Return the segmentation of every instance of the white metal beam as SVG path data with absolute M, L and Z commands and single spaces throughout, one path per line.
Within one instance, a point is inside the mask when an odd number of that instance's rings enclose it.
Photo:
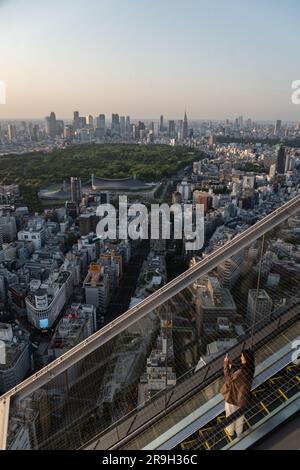
M 0 450 L 6 450 L 7 433 L 8 425 L 9 414 L 10 404 L 10 397 L 9 397 L 4 400 L 0 402 Z

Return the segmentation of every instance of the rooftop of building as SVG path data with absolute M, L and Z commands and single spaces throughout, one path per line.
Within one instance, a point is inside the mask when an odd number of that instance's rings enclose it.
M 92 179 L 92 185 L 93 189 L 104 190 L 109 190 L 113 191 L 118 190 L 128 191 L 137 190 L 146 190 L 154 186 L 153 184 L 146 183 L 140 180 L 132 178 L 112 179 L 100 178 L 94 176 Z
M 69 307 L 66 313 L 63 317 L 58 324 L 53 336 L 50 344 L 48 349 L 70 349 L 81 340 L 82 332 L 86 324 L 89 319 L 92 321 L 90 314 L 93 310 L 92 306 L 86 306 L 91 307 L 89 313 L 85 310 L 83 306 L 74 304 L 74 306 Z
M 47 280 L 42 283 L 38 280 L 31 281 L 31 290 L 28 294 L 26 300 L 31 303 L 34 308 L 37 308 L 36 301 L 36 296 L 40 296 L 47 295 L 48 303 L 48 308 L 51 303 L 59 292 L 61 288 L 72 274 L 70 271 L 56 271 L 51 274 Z
M 208 308 L 214 309 L 216 308 L 221 309 L 231 309 L 235 310 L 236 306 L 233 298 L 229 289 L 222 288 L 216 293 L 208 292 L 207 290 L 203 290 L 200 294 L 200 301 L 203 308 L 210 309 Z
M 268 293 L 263 289 L 259 289 L 258 291 L 255 289 L 250 289 L 248 295 L 255 298 L 256 299 L 257 297 L 257 300 L 270 300 L 270 297 Z
M 36 218 L 30 218 L 27 223 L 26 227 L 25 227 L 18 232 L 22 232 L 20 233 L 24 232 L 41 231 L 43 228 L 44 230 L 45 223 L 45 219 L 38 217 L 34 217 Z
M 95 264 L 91 269 L 91 266 L 84 280 L 83 286 L 86 286 L 95 287 L 101 284 L 105 279 L 104 267 L 99 264 Z
M 16 362 L 26 346 L 29 344 L 29 334 L 19 323 L 15 322 L 16 323 L 0 323 L 0 340 L 4 342 L 5 346 L 4 351 L 4 359 L 5 363 L 0 363 L 0 372 L 13 366 Z

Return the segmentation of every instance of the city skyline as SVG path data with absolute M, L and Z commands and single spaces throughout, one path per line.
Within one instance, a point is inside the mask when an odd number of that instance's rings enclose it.
M 272 125 L 276 126 L 276 122 L 279 121 L 283 124 L 296 125 L 300 123 L 300 115 L 298 119 L 283 119 L 279 116 L 277 116 L 273 119 L 257 119 L 246 112 L 244 114 L 228 116 L 221 119 L 215 118 L 193 117 L 188 114 L 188 119 L 189 123 L 227 123 L 225 122 L 234 123 L 240 116 L 245 120 L 250 120 L 253 124 L 257 123 L 258 124 Z M 90 116 L 96 121 L 100 115 L 104 115 L 106 122 L 110 125 L 112 121 L 112 115 L 117 114 L 121 117 L 130 117 L 132 122 L 145 121 L 148 125 L 153 122 L 158 124 L 160 120 L 160 116 L 163 116 L 166 126 L 170 120 L 174 120 L 176 124 L 183 119 L 182 113 L 177 115 L 169 115 L 166 113 L 154 116 L 149 116 L 143 115 L 137 116 L 124 112 L 125 113 L 104 112 L 86 113 L 80 111 L 81 116 L 85 118 Z M 35 122 L 44 123 L 46 118 L 52 113 L 55 113 L 56 119 L 64 121 L 67 125 L 72 124 L 74 111 L 71 112 L 70 115 L 64 116 L 52 109 L 46 111 L 44 115 L 38 116 L 8 117 L 0 115 L 0 123 L 10 123 Z
M 116 6 L 92 0 L 88 9 L 82 0 L 60 4 L 55 0 L 36 5 L 37 1 L 1 0 L 0 5 L 0 79 L 6 83 L 7 93 L 6 105 L 0 105 L 0 119 L 43 119 L 53 108 L 61 119 L 71 115 L 74 109 L 81 109 L 83 114 L 111 114 L 112 110 L 140 118 L 159 116 L 163 109 L 166 116 L 182 116 L 182 110 L 187 109 L 190 119 L 231 119 L 245 113 L 256 120 L 271 121 L 282 119 L 286 121 L 300 121 L 300 108 L 291 103 L 292 82 L 299 78 L 295 60 L 299 38 L 297 19 L 300 7 L 297 1 L 291 0 L 283 5 L 269 0 L 239 3 L 235 0 L 229 0 L 225 3 L 188 0 L 184 3 L 169 1 L 150 9 L 144 1 L 129 0 Z
M 105 116 L 106 123 L 110 125 L 112 121 L 112 115 L 117 114 L 120 118 L 125 117 L 129 117 L 133 122 L 144 121 L 148 124 L 155 123 L 159 123 L 161 115 L 163 116 L 166 126 L 170 120 L 174 120 L 176 124 L 181 121 L 183 122 L 184 112 L 174 115 L 170 115 L 166 113 L 161 113 L 155 116 L 148 116 L 144 115 L 136 116 L 126 112 L 122 113 L 115 113 L 110 111 L 106 112 L 97 111 L 94 113 L 87 112 L 87 113 L 80 111 L 80 115 L 85 118 L 91 116 L 96 121 L 99 117 L 101 115 Z M 253 124 L 257 123 L 258 124 L 272 125 L 276 126 L 276 122 L 279 121 L 283 124 L 298 125 L 300 121 L 300 117 L 297 119 L 281 119 L 279 115 L 272 119 L 257 119 L 246 112 L 244 114 L 228 116 L 221 119 L 215 118 L 193 117 L 188 114 L 188 119 L 189 123 L 227 123 L 225 122 L 234 123 L 238 118 L 242 117 L 245 121 L 250 120 Z M 56 114 L 56 119 L 64 121 L 67 125 L 72 124 L 73 120 L 73 113 L 77 111 L 73 111 L 67 116 L 60 115 L 56 110 L 50 109 L 40 116 L 7 117 L 0 115 L 0 123 L 19 123 L 32 121 L 35 122 L 44 123 L 46 118 L 52 113 Z

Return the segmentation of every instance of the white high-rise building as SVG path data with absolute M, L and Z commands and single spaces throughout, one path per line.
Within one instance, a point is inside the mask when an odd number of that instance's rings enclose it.
M 94 124 L 94 120 L 92 115 L 88 115 L 87 117 L 86 115 L 86 125 L 91 128 L 93 128 Z

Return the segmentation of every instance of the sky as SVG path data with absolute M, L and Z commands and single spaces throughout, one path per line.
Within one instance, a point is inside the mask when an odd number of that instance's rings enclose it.
M 300 80 L 300 30 L 299 26 L 300 0 L 168 0 L 0 0 L 0 80 L 6 84 L 6 105 L 0 105 L 0 118 L 42 118 L 54 110 L 58 118 L 70 118 L 74 110 L 79 110 L 81 115 L 105 113 L 109 115 L 113 112 L 138 118 L 158 118 L 161 113 L 170 118 L 182 118 L 185 108 L 190 119 L 232 119 L 239 115 L 261 120 L 278 119 L 300 121 L 300 106 L 293 105 L 291 99 L 293 80 Z

